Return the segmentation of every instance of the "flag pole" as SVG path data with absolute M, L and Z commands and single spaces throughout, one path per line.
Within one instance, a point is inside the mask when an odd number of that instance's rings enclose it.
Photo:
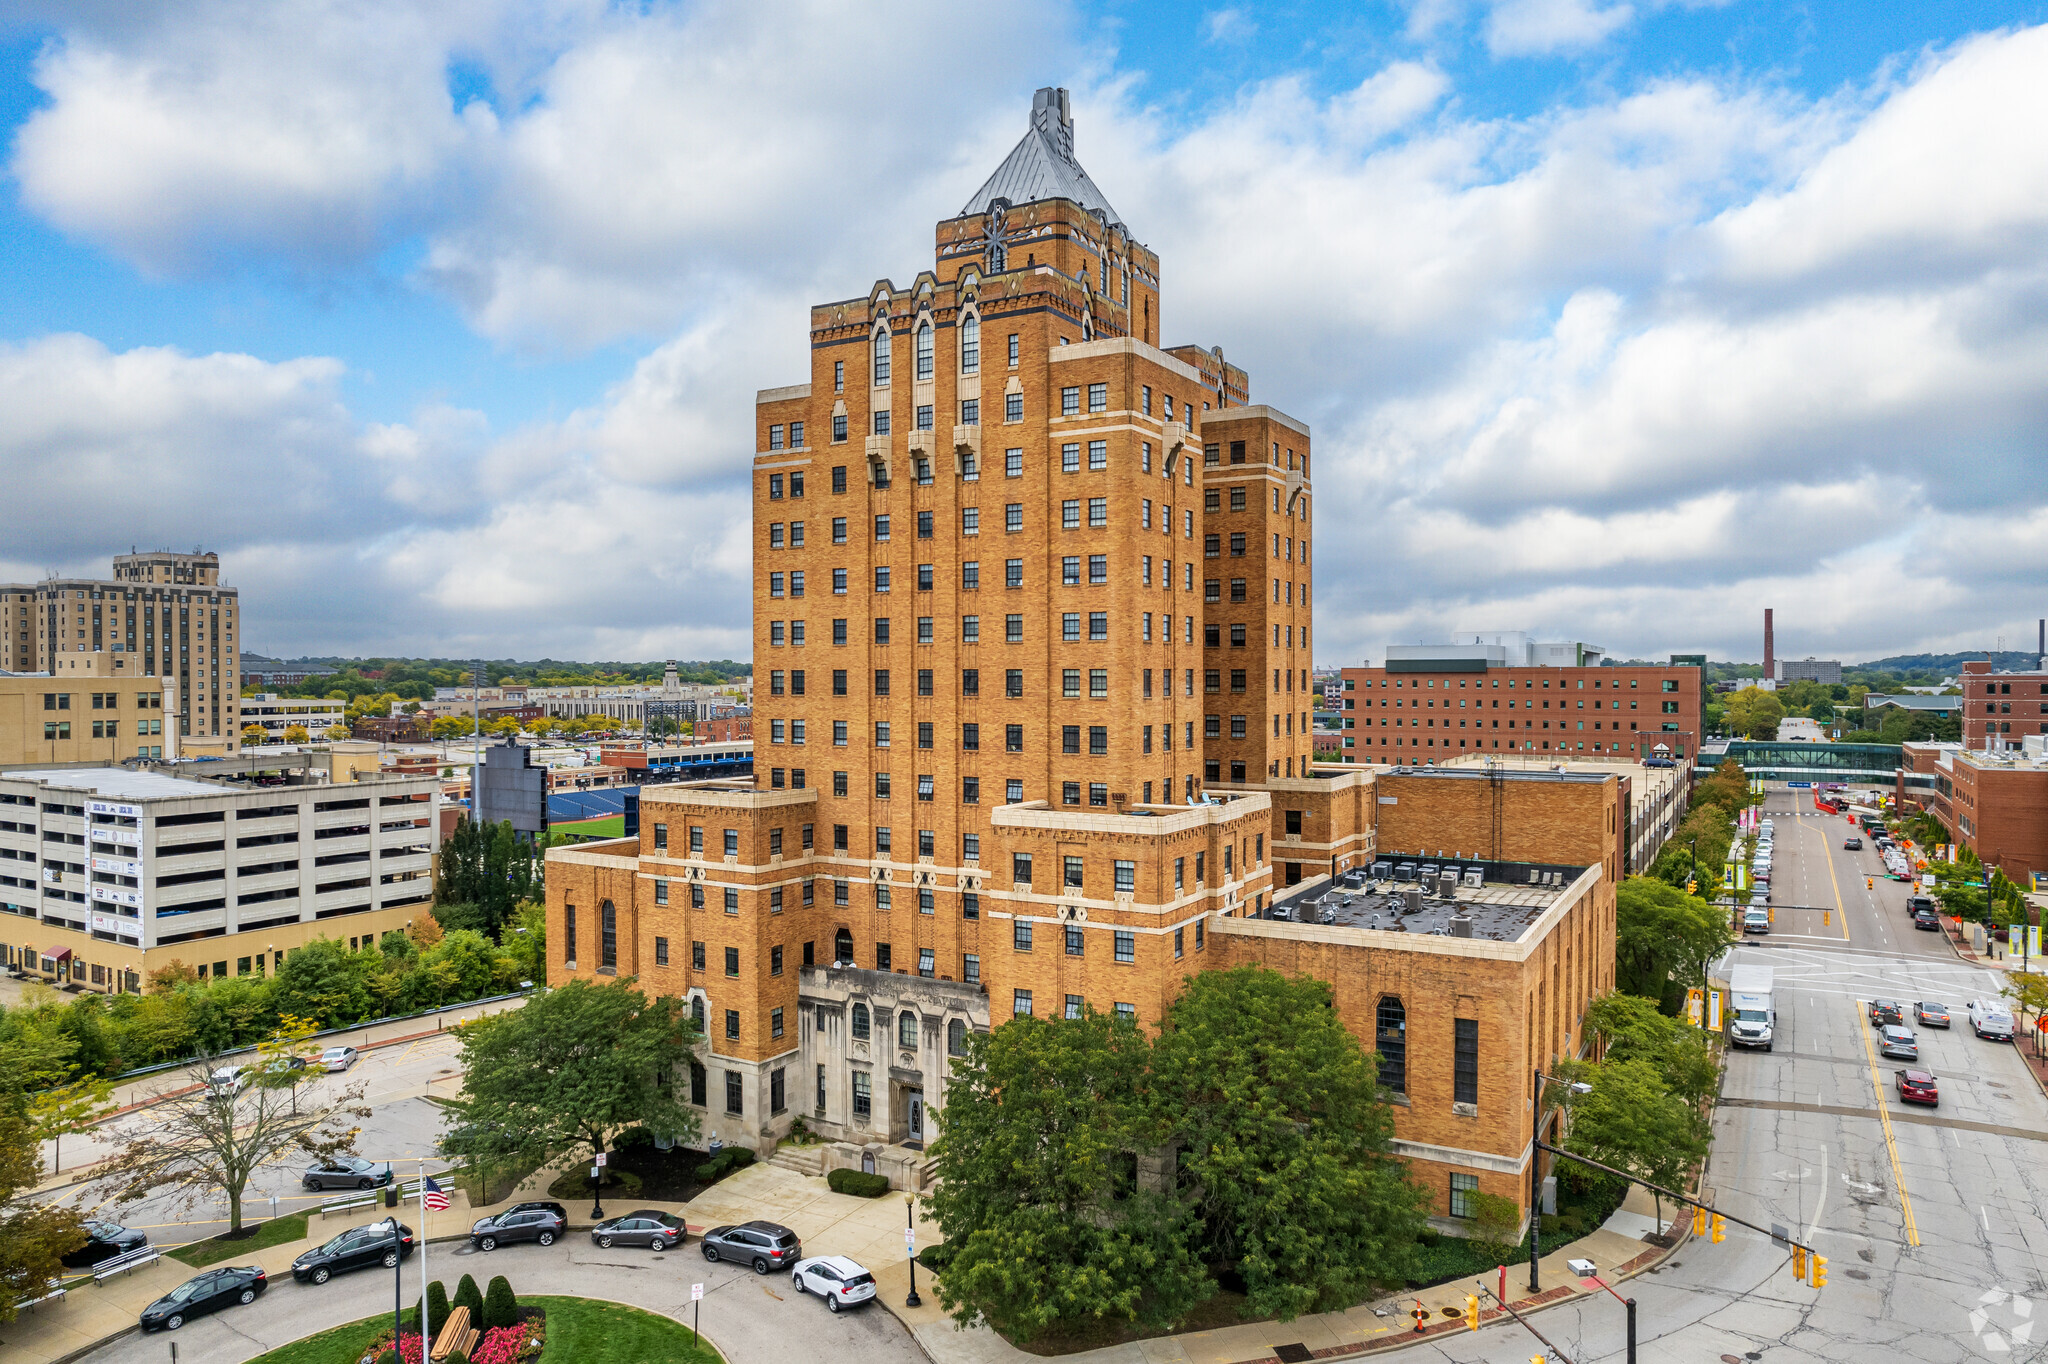
M 426 1179 L 423 1157 L 418 1160 L 420 1178 L 419 1185 L 421 1225 L 420 1235 L 421 1279 L 420 1326 L 422 1340 L 421 1364 L 428 1364 L 432 1338 L 430 1334 L 427 1255 L 429 1209 L 427 1205 Z

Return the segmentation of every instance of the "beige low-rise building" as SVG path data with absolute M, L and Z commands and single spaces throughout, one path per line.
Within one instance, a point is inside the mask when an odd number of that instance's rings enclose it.
M 179 756 L 177 726 L 165 724 L 168 692 L 169 715 L 176 716 L 175 683 L 148 676 L 106 678 L 90 675 L 0 672 L 0 768 L 30 764 L 120 763 L 132 759 L 164 759 Z

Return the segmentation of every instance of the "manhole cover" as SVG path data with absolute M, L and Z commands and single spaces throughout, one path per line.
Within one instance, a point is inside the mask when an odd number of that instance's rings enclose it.
M 1314 1358 L 1309 1348 L 1302 1342 L 1275 1346 L 1274 1353 L 1282 1364 L 1306 1364 Z

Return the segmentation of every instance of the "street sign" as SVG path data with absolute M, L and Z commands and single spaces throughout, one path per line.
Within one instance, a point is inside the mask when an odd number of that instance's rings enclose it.
M 1788 781 L 1786 784 L 1789 789 L 1809 789 L 1814 786 L 1814 782 L 1804 781 Z
M 1771 1237 L 1773 1245 L 1782 1248 L 1790 1246 L 1788 1229 L 1782 1225 L 1773 1223 L 1771 1230 Z
M 1707 994 L 1708 1012 L 1707 1028 L 1719 1032 L 1723 1026 L 1723 1008 L 1724 994 L 1718 990 L 1712 990 Z
M 906 1227 L 905 1234 L 905 1240 L 907 1249 L 913 1254 L 915 1253 L 915 1232 L 913 1228 Z
M 691 1295 L 691 1300 L 694 1302 L 701 1301 L 704 1295 L 704 1285 L 701 1283 L 692 1284 Z
M 607 1164 L 607 1159 L 608 1153 L 604 1152 L 598 1152 L 595 1156 L 594 1164 L 600 1168 L 604 1168 Z
M 1688 990 L 1686 1008 L 1688 1021 L 1695 1027 L 1701 1026 L 1703 1019 L 1703 992 L 1699 987 L 1693 987 Z

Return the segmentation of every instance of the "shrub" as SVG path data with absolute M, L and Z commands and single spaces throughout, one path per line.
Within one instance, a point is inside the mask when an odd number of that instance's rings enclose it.
M 756 1158 L 755 1154 L 749 1147 L 724 1147 L 719 1153 L 696 1167 L 696 1178 L 707 1183 L 714 1182 L 733 1170 L 752 1164 Z
M 656 1135 L 644 1125 L 634 1125 L 617 1134 L 612 1141 L 612 1150 L 621 1150 L 637 1145 L 653 1144 Z
M 457 1349 L 444 1358 L 441 1364 L 470 1364 L 469 1356 Z
M 399 1354 L 395 1349 L 387 1349 L 378 1357 L 377 1364 L 404 1364 Z
M 472 1325 L 480 1324 L 483 1308 L 482 1296 L 472 1276 L 466 1273 L 461 1276 L 453 1303 L 453 1307 L 468 1307 Z
M 859 1197 L 873 1198 L 881 1196 L 889 1191 L 889 1180 L 884 1176 L 847 1168 L 832 1170 L 827 1177 L 828 1185 L 833 1191 Z
M 516 1325 L 519 1319 L 517 1301 L 507 1279 L 503 1275 L 492 1278 L 485 1297 L 480 1326 L 485 1330 Z
M 449 1315 L 449 1301 L 443 1282 L 434 1279 L 429 1285 L 423 1299 L 424 1304 L 429 1310 L 430 1326 L 437 1332 Z M 417 1331 L 420 1326 L 420 1307 L 417 1303 L 404 1324 L 408 1330 Z

